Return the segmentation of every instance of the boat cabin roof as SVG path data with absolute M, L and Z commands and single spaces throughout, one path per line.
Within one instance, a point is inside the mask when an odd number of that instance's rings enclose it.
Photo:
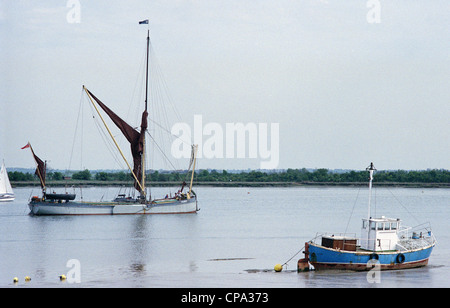
M 400 222 L 400 219 L 398 218 L 388 218 L 383 216 L 380 218 L 372 218 L 372 216 L 369 220 L 369 221 L 378 222 Z M 366 221 L 368 220 L 366 219 L 362 219 Z
M 337 240 L 353 240 L 356 238 L 354 237 L 349 236 L 333 235 L 323 235 L 322 238 L 332 239 Z

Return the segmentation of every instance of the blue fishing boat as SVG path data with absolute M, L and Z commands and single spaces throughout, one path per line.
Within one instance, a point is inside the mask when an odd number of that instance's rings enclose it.
M 319 234 L 313 239 L 306 243 L 304 253 L 306 257 L 298 260 L 298 271 L 304 271 L 309 269 L 309 265 L 313 266 L 315 270 L 328 269 L 354 270 L 359 271 L 369 270 L 376 266 L 381 270 L 404 269 L 426 266 L 433 248 L 436 242 L 429 223 L 422 224 L 415 227 L 408 227 L 403 225 L 401 220 L 397 218 L 388 218 L 384 216 L 377 218 L 372 218 L 370 208 L 373 174 L 375 170 L 373 163 L 365 170 L 369 171 L 369 206 L 367 219 L 362 219 L 361 232 L 361 237 L 357 239 L 356 235 L 340 234 Z

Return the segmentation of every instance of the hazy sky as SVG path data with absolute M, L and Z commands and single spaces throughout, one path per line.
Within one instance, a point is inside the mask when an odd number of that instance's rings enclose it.
M 76 130 L 86 138 L 82 149 L 75 146 L 70 168 L 119 169 L 97 131 L 77 124 L 81 101 L 86 124 L 92 118 L 86 97 L 80 90 L 83 84 L 115 111 L 133 121 L 140 117 L 130 117 L 130 101 L 142 90 L 136 84 L 142 68 L 147 25 L 138 25 L 138 20 L 149 19 L 152 45 L 178 115 L 168 122 L 185 122 L 194 128 L 194 115 L 201 115 L 203 124 L 218 123 L 225 131 L 226 123 L 279 123 L 279 168 L 325 168 L 364 169 L 372 160 L 378 169 L 405 169 L 450 168 L 450 1 L 446 0 L 380 0 L 379 23 L 369 23 L 367 16 L 373 7 L 366 0 L 238 0 L 216 0 L 106 1 L 86 0 L 20 1 L 0 0 L 0 156 L 8 167 L 34 167 L 29 150 L 20 150 L 29 140 L 38 155 L 47 160 L 52 168 L 68 169 Z M 235 169 L 259 168 L 262 157 L 255 158 L 201 158 L 199 168 Z M 79 14 L 72 15 L 79 3 Z M 157 163 L 155 169 L 167 167 Z

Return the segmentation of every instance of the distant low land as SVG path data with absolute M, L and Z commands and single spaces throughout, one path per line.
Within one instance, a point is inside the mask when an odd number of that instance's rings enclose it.
M 233 171 L 221 170 L 200 170 L 195 172 L 194 185 L 200 185 L 230 187 L 248 187 L 293 186 L 307 185 L 352 186 L 367 185 L 368 179 L 368 171 L 313 169 L 304 169 L 270 170 Z M 400 170 L 390 171 L 377 171 L 374 180 L 374 185 L 412 187 L 439 187 L 450 188 L 450 171 L 443 169 L 431 169 L 433 170 L 411 171 Z M 85 170 L 68 172 L 52 171 L 47 173 L 47 185 L 54 186 L 91 185 L 95 186 L 106 185 L 110 186 L 121 185 L 132 185 L 132 178 L 130 172 L 118 171 Z M 147 185 L 156 186 L 175 186 L 184 181 L 189 182 L 190 178 L 185 171 L 168 171 L 161 170 L 148 173 L 146 179 Z M 37 178 L 32 172 L 14 171 L 8 172 L 10 180 L 13 186 L 35 186 L 40 184 Z

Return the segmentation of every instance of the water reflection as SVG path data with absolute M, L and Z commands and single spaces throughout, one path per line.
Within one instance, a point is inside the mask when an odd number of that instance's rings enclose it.
M 192 273 L 197 271 L 198 270 L 198 266 L 197 266 L 195 261 L 190 261 L 189 264 L 189 272 L 191 272 Z
M 145 276 L 146 274 L 146 263 L 148 252 L 148 242 L 147 236 L 151 236 L 150 230 L 147 228 L 148 222 L 151 218 L 151 217 L 143 215 L 136 215 L 138 216 L 133 216 L 130 222 L 131 227 L 127 237 L 129 240 L 128 242 L 130 246 L 129 249 L 129 258 L 128 263 L 130 264 L 129 268 L 134 277 Z
M 146 271 L 145 268 L 145 264 L 131 264 L 130 267 L 130 273 L 131 271 L 134 275 L 136 277 L 140 276 L 145 275 Z

